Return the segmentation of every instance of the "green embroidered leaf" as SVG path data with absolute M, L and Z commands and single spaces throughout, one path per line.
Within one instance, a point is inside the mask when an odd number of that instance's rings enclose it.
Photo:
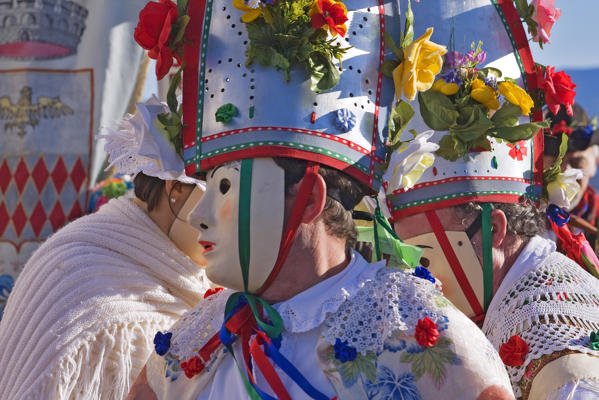
M 432 90 L 418 93 L 418 98 L 421 114 L 424 121 L 431 129 L 439 131 L 448 131 L 456 122 L 459 114 L 451 100 L 445 95 L 439 92 Z
M 381 72 L 387 77 L 392 78 L 393 74 L 393 72 L 398 65 L 400 64 L 398 60 L 394 59 L 389 59 L 384 61 L 381 67 Z
M 522 113 L 520 107 L 512 104 L 506 101 L 495 113 L 491 118 L 491 119 L 496 127 L 512 127 L 518 125 L 519 119 Z
M 549 127 L 549 122 L 532 122 L 512 127 L 497 127 L 490 131 L 491 135 L 497 137 L 504 139 L 510 142 L 514 142 L 522 140 L 527 140 L 531 138 L 541 130 L 541 129 Z
M 376 382 L 376 367 L 375 363 L 377 358 L 375 353 L 369 350 L 365 356 L 360 353 L 359 352 L 355 360 L 342 363 L 335 358 L 335 362 L 338 366 L 341 377 L 345 385 L 349 387 L 355 382 L 360 374 L 372 382 Z
M 460 360 L 457 356 L 449 347 L 452 342 L 450 338 L 441 337 L 435 346 L 432 347 L 418 348 L 418 351 L 411 352 L 407 351 L 401 354 L 399 362 L 412 364 L 412 372 L 419 380 L 425 373 L 430 375 L 436 386 L 440 386 L 444 382 L 446 371 L 446 364 L 455 364 Z
M 405 129 L 415 113 L 411 105 L 401 99 L 396 105 L 390 112 L 388 132 L 389 132 L 389 138 L 388 140 L 390 145 L 394 145 L 400 140 L 401 134 Z

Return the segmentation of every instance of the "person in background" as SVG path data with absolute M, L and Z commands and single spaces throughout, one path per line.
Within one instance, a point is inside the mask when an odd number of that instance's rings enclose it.
M 210 285 L 201 266 L 203 249 L 197 242 L 198 231 L 187 224 L 187 215 L 201 197 L 204 183 L 183 175 L 183 161 L 173 145 L 150 123 L 157 114 L 165 111 L 165 106 L 152 97 L 146 104 L 137 104 L 138 112 L 120 122 L 117 130 L 111 130 L 104 136 L 110 160 L 118 172 L 135 175 L 135 197 L 124 196 L 110 200 L 95 213 L 72 222 L 53 235 L 34 253 L 16 282 L 0 323 L 0 398 L 5 400 L 44 399 L 123 399 L 153 348 L 151 333 L 171 326 L 184 312 L 197 304 Z

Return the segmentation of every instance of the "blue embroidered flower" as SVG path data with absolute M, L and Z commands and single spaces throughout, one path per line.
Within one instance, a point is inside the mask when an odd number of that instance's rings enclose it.
M 343 132 L 348 132 L 353 129 L 356 123 L 356 117 L 351 111 L 346 108 L 342 108 L 337 111 L 336 127 Z
M 170 347 L 171 343 L 170 341 L 172 336 L 172 332 L 168 332 L 164 334 L 160 332 L 157 332 L 154 338 L 155 351 L 158 355 L 163 356 L 167 353 Z
M 406 347 L 406 342 L 404 339 L 400 339 L 393 336 L 391 336 L 385 341 L 384 346 L 384 350 L 389 351 L 394 353 L 399 351 L 403 351 Z
M 4 275 L 0 275 L 0 320 L 1 320 L 7 299 L 14 285 L 14 280 L 12 276 L 7 274 L 2 274 Z
M 366 389 L 369 400 L 395 399 L 400 400 L 421 400 L 421 395 L 415 383 L 415 376 L 410 373 L 403 373 L 397 376 L 394 373 L 391 369 L 385 366 L 379 366 L 377 373 L 376 382 L 372 383 L 366 383 Z
M 335 358 L 343 363 L 355 360 L 357 356 L 357 351 L 355 347 L 349 346 L 347 341 L 341 341 L 338 337 L 334 345 Z
M 435 279 L 427 268 L 421 266 L 417 266 L 414 271 L 412 275 L 413 275 L 419 278 L 428 280 L 433 283 L 435 283 L 437 279 Z
M 449 320 L 447 316 L 444 315 L 442 318 L 444 318 L 440 321 L 437 321 L 437 328 L 439 332 L 440 332 L 447 329 Z

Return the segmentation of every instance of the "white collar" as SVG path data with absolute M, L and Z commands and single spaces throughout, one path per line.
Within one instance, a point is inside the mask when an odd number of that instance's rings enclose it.
M 341 305 L 350 297 L 357 293 L 367 282 L 373 279 L 379 269 L 385 266 L 384 262 L 373 264 L 368 263 L 358 252 L 352 249 L 350 263 L 339 273 L 309 288 L 289 299 L 273 305 L 282 317 L 285 330 L 296 333 L 306 332 L 319 326 L 323 323 L 328 313 L 336 312 Z
M 514 263 L 506 275 L 491 302 L 489 308 L 494 307 L 496 303 L 502 300 L 514 283 L 527 273 L 535 268 L 547 257 L 556 250 L 556 246 L 555 242 L 543 237 L 537 235 L 531 238 L 519 255 Z

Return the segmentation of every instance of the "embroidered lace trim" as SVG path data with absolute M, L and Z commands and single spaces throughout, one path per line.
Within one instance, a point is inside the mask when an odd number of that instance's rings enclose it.
M 498 306 L 489 309 L 482 329 L 497 350 L 514 335 L 518 335 L 530 346 L 522 367 L 507 367 L 516 397 L 521 397 L 520 382 L 525 372 L 526 366 L 532 361 L 565 349 L 597 355 L 599 351 L 594 351 L 589 347 L 590 333 L 599 330 L 599 282 L 575 263 L 561 254 L 554 252 L 536 268 L 515 282 Z
M 441 293 L 440 288 L 429 281 L 415 277 L 409 272 L 392 267 L 386 267 L 378 270 L 374 279 L 367 282 L 359 292 L 341 305 L 336 313 L 329 315 L 325 322 L 327 326 L 324 332 L 324 340 L 333 345 L 337 338 L 346 341 L 364 355 L 369 351 L 378 351 L 384 347 L 385 340 L 398 330 L 403 331 L 409 336 L 413 335 L 419 319 L 427 317 L 438 324 L 444 321 L 444 314 L 440 309 L 439 302 L 446 302 Z

